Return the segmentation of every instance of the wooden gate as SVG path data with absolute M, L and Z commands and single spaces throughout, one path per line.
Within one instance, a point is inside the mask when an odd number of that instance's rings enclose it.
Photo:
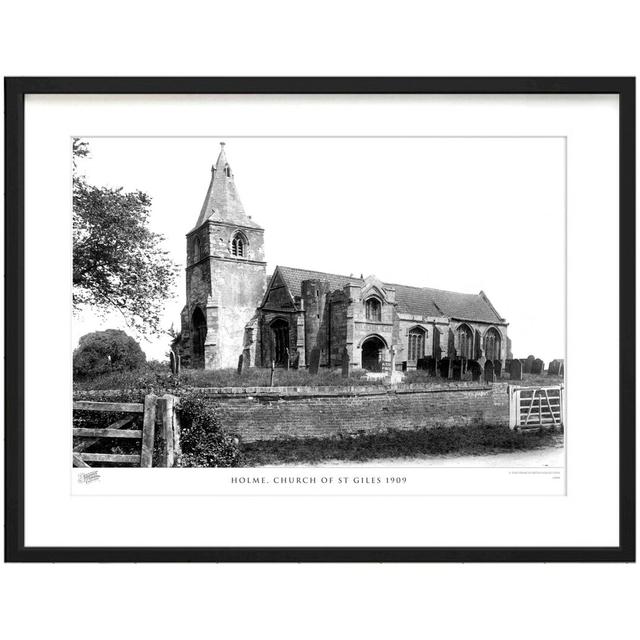
M 176 410 L 178 403 L 175 397 L 168 394 L 160 398 L 153 395 L 146 395 L 143 403 L 73 401 L 73 411 L 108 412 L 128 415 L 104 427 L 85 427 L 73 428 L 73 437 L 82 439 L 73 447 L 73 467 L 101 466 L 99 463 L 117 463 L 137 467 L 152 467 L 157 422 L 161 429 L 163 444 L 160 466 L 173 467 L 180 453 L 178 416 Z M 140 440 L 140 453 L 131 454 L 99 453 L 86 451 L 103 438 L 115 439 Z M 140 418 L 142 413 L 142 429 L 130 428 L 136 419 Z M 90 466 L 88 462 L 99 464 Z
M 521 387 L 509 385 L 509 396 L 510 416 L 509 425 L 511 429 L 525 430 L 530 429 L 538 429 L 544 427 L 550 427 L 559 428 L 564 426 L 564 385 L 544 387 Z

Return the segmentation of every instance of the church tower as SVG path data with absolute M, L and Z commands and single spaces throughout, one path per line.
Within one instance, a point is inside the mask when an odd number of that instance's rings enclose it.
M 253 318 L 265 292 L 266 284 L 266 263 L 264 257 L 264 230 L 246 214 L 235 185 L 234 176 L 225 153 L 225 143 L 221 143 L 221 150 L 212 171 L 211 181 L 201 210 L 195 226 L 187 235 L 186 297 L 187 303 L 181 314 L 181 333 L 179 346 L 184 366 L 211 369 L 236 367 L 240 356 L 246 348 L 246 326 Z

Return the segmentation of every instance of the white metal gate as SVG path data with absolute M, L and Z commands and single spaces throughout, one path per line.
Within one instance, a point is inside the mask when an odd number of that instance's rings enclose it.
M 520 387 L 509 385 L 509 396 L 510 418 L 509 425 L 511 429 L 528 429 L 544 427 L 559 427 L 564 426 L 564 385 L 544 387 Z

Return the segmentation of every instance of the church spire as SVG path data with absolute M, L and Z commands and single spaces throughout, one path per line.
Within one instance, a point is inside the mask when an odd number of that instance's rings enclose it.
M 212 174 L 210 184 L 198 219 L 195 228 L 199 227 L 207 220 L 230 223 L 240 226 L 255 228 L 260 228 L 245 212 L 234 181 L 234 176 L 225 153 L 225 142 L 220 142 L 221 149 L 217 160 L 211 170 Z

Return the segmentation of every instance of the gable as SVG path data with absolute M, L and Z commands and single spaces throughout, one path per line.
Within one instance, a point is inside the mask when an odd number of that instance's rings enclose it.
M 275 310 L 286 310 L 290 311 L 296 309 L 292 299 L 292 295 L 286 281 L 285 281 L 282 276 L 278 267 L 272 277 L 268 285 L 267 291 L 261 308 L 265 308 Z

